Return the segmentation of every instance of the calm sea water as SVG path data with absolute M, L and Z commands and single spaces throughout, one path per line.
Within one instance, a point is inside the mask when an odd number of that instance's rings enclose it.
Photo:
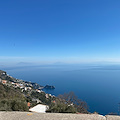
M 12 76 L 16 78 L 38 83 L 43 86 L 47 84 L 50 85 L 54 85 L 56 89 L 47 91 L 46 92 L 57 96 L 57 95 L 72 91 L 81 99 L 87 102 L 89 109 L 90 113 L 95 111 L 101 114 L 107 114 L 111 112 L 118 113 L 118 108 L 119 108 L 118 104 L 120 101 L 120 69 L 113 66 L 111 67 L 102 67 L 79 66 L 75 65 L 77 66 L 51 66 L 23 67 L 4 68 L 5 71 Z

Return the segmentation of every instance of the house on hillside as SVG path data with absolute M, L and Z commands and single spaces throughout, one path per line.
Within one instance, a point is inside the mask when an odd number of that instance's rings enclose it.
M 2 84 L 6 84 L 7 82 L 7 80 L 2 80 Z
M 4 73 L 3 71 L 2 75 L 6 75 L 5 71 Z
M 27 106 L 30 107 L 31 105 L 30 101 L 29 103 L 28 101 Z
M 29 109 L 29 111 L 34 112 L 42 113 L 46 113 L 46 110 L 50 109 L 49 108 L 47 105 L 39 104 L 35 106 L 34 107 Z

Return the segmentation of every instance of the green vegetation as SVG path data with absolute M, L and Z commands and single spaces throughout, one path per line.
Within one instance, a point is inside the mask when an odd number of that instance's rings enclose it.
M 58 98 L 55 99 L 54 103 L 51 103 L 49 110 L 46 112 L 50 112 L 65 113 L 74 113 L 78 112 L 83 113 L 88 113 L 87 108 L 88 110 L 88 107 L 86 103 L 86 102 L 83 101 L 77 98 L 77 96 L 72 92 L 68 93 L 66 93 L 62 95 L 59 95 Z
M 42 92 L 40 93 L 36 92 L 32 92 L 31 95 L 32 99 L 33 98 L 39 99 L 43 104 L 49 105 L 51 102 L 52 99 L 49 95 L 49 98 L 46 98 L 46 93 Z
M 36 83 L 32 83 L 24 81 L 17 79 L 14 78 L 8 75 L 7 74 L 5 71 L 1 71 L 0 69 L 0 81 L 1 79 L 0 86 L 0 110 L 3 111 L 28 111 L 29 107 L 28 109 L 27 103 L 29 102 L 30 107 L 32 107 L 40 103 L 43 104 L 44 104 L 49 106 L 49 110 L 47 110 L 47 112 L 58 113 L 74 113 L 78 112 L 83 113 L 88 113 L 87 108 L 88 110 L 87 104 L 83 101 L 77 98 L 77 97 L 73 92 L 62 94 L 64 95 L 60 95 L 57 97 L 53 96 L 42 91 L 36 88 L 40 88 L 43 86 L 41 86 Z M 8 81 L 3 84 L 2 84 L 2 80 L 4 81 Z M 47 86 L 48 88 L 50 87 L 48 86 Z
M 55 103 L 51 103 L 48 110 L 47 111 L 47 112 L 58 113 L 76 113 L 77 111 L 73 105 L 66 104 L 64 100 L 61 100 L 57 98 L 55 101 Z
M 9 87 L 0 83 L 0 89 L 1 87 L 0 92 L 0 110 L 3 111 L 28 111 L 27 103 L 25 97 L 21 94 L 19 90 Z
M 13 81 L 15 78 L 8 76 L 6 72 L 1 70 L 0 71 L 0 78 L 3 80 Z
M 87 104 L 83 101 L 82 101 L 75 96 L 73 92 L 62 94 L 64 95 L 59 95 L 58 97 L 50 96 L 50 95 L 43 92 L 40 93 L 35 91 L 29 92 L 23 91 L 25 92 L 21 93 L 20 89 L 16 89 L 12 87 L 9 87 L 0 83 L 0 110 L 3 111 L 28 111 L 27 102 L 29 102 L 31 103 L 31 107 L 37 105 L 39 103 L 41 103 L 49 106 L 49 110 L 47 110 L 47 112 L 58 113 L 74 113 L 78 112 L 83 113 L 88 113 L 87 108 Z M 47 94 L 47 98 L 46 96 Z
M 35 91 L 32 91 L 30 94 L 26 93 L 28 94 L 24 93 L 26 97 L 27 102 L 30 102 L 32 107 L 33 106 L 34 106 L 38 104 L 39 103 L 41 103 L 45 105 L 50 105 L 52 101 L 54 98 L 55 97 L 52 97 L 47 94 L 48 96 L 48 98 L 46 98 L 46 93 L 43 92 L 39 93 Z

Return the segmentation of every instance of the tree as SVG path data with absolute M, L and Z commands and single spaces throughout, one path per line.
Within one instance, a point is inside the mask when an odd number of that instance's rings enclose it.
M 1 82 L 0 85 L 0 110 L 3 111 L 28 111 L 28 107 L 27 104 L 26 99 L 22 93 L 17 89 L 10 87 L 7 86 L 2 84 Z
M 68 103 L 66 104 L 74 105 L 74 106 L 77 110 L 77 112 L 84 113 L 88 113 L 87 109 L 88 110 L 87 102 L 86 104 L 86 102 L 79 99 L 78 98 L 74 93 L 75 92 L 68 92 L 70 93 L 65 93 L 62 95 L 60 95 L 57 97 L 64 100 Z
M 62 100 L 58 98 L 55 100 L 55 103 L 51 103 L 51 105 L 50 105 L 48 110 L 47 111 L 47 112 L 58 113 L 76 113 L 77 112 L 74 106 L 72 105 L 67 104 L 62 98 Z

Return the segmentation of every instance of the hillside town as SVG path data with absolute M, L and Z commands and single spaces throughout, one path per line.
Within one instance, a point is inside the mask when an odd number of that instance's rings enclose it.
M 0 111 L 30 111 L 39 112 L 46 113 L 44 112 L 61 113 L 88 113 L 88 108 L 87 103 L 77 98 L 77 96 L 73 93 L 75 92 L 70 92 L 66 94 L 60 95 L 57 97 L 55 96 L 44 92 L 43 89 L 56 89 L 54 88 L 56 87 L 47 85 L 44 87 L 40 85 L 39 84 L 21 80 L 14 78 L 6 73 L 5 71 L 0 70 L 0 87 L 3 89 L 0 89 Z
M 34 110 L 41 112 L 45 113 L 44 112 L 48 109 L 48 106 L 45 105 L 46 103 L 40 100 L 42 99 L 39 99 L 39 96 L 42 96 L 43 99 L 43 96 L 45 100 L 46 99 L 53 98 L 55 96 L 53 95 L 45 93 L 42 89 L 44 88 L 44 87 L 36 83 L 32 83 L 32 82 L 25 81 L 18 79 L 14 78 L 6 73 L 5 71 L 0 70 L 0 83 L 1 83 L 6 86 L 13 88 L 18 89 L 22 92 L 27 99 L 31 99 L 32 100 L 28 101 L 27 106 L 30 108 L 32 109 L 28 109 L 31 111 L 36 111 Z M 46 86 L 51 88 L 53 86 L 50 86 L 46 85 L 45 88 Z M 40 106 L 39 107 L 39 111 L 38 108 L 38 107 L 36 106 Z M 35 107 L 35 108 L 33 108 L 30 107 Z M 36 96 L 33 95 L 35 94 Z M 45 108 L 43 109 L 40 108 Z M 37 109 L 36 108 L 36 107 L 37 107 Z
M 14 87 L 15 88 L 19 88 L 23 91 L 24 89 L 25 91 L 30 90 L 36 89 L 37 92 L 42 92 L 42 90 L 44 87 L 39 85 L 39 84 L 26 81 L 25 81 L 18 79 L 14 78 L 6 73 L 7 72 L 1 71 L 0 72 L 0 82 L 3 84 Z
M 39 85 L 39 84 L 28 81 L 30 82 L 27 81 L 25 81 L 18 79 L 14 78 L 8 74 L 4 71 L 0 70 L 0 83 L 5 84 L 3 85 L 11 86 L 15 88 L 20 88 L 22 92 L 25 91 L 35 91 L 40 93 L 43 92 L 43 89 L 55 89 L 55 87 L 53 86 L 48 85 L 44 86 Z

